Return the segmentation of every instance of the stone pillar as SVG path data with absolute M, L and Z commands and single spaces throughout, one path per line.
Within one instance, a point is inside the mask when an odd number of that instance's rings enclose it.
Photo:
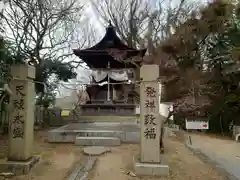
M 160 142 L 161 125 L 159 113 L 159 85 L 157 79 L 159 76 L 159 67 L 156 65 L 143 65 L 140 70 L 140 76 L 143 81 L 140 86 L 140 104 L 141 138 L 141 162 L 148 163 L 160 163 L 160 147 L 159 140 Z
M 164 159 L 160 154 L 160 140 L 161 128 L 163 119 L 160 118 L 159 112 L 160 100 L 159 101 L 161 91 L 159 91 L 160 86 L 157 80 L 159 76 L 159 65 L 143 65 L 140 70 L 140 76 L 142 81 L 140 85 L 140 124 L 141 128 L 140 157 L 135 158 L 135 170 L 137 175 L 165 176 L 169 174 L 169 169 L 167 163 Z
M 35 68 L 32 66 L 28 66 L 24 64 L 20 65 L 19 64 L 12 66 L 11 71 L 13 78 L 10 84 L 10 87 L 13 93 L 12 94 L 10 102 L 11 102 L 11 112 L 9 120 L 9 138 L 8 161 L 28 161 L 31 157 L 33 141 L 34 125 L 34 117 L 35 105 L 34 101 L 35 95 L 35 84 L 32 82 L 35 77 Z

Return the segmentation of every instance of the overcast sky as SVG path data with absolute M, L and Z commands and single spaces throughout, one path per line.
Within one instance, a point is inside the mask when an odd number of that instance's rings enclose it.
M 101 23 L 103 22 L 94 10 L 91 5 L 91 1 L 83 0 L 78 0 L 81 2 L 85 2 L 85 10 L 84 15 L 89 19 L 89 23 L 96 29 L 96 41 L 98 42 L 103 37 L 105 33 L 105 29 L 107 25 L 107 23 Z M 78 84 L 80 82 L 89 83 L 89 79 L 88 77 L 90 73 L 90 71 L 80 67 L 76 71 L 78 75 L 77 74 L 77 79 L 71 80 L 70 79 L 70 84 L 74 84 L 74 83 Z M 72 85 L 65 85 L 69 87 L 70 88 L 59 87 L 59 89 L 61 96 L 68 96 L 76 86 L 75 87 Z M 154 7 L 156 7 L 158 1 L 161 1 L 159 0 L 145 0 L 148 1 L 154 9 Z M 189 1 L 198 3 L 204 3 L 208 1 L 206 0 L 186 0 Z M 172 0 L 172 6 L 174 6 L 178 4 L 182 0 Z M 3 3 L 2 5 L 0 1 L 0 12 L 2 7 L 3 9 Z M 166 0 L 166 2 L 169 2 L 169 0 Z
M 70 80 L 70 84 L 67 85 L 65 82 L 65 87 L 60 86 L 59 88 L 60 96 L 68 96 L 71 94 L 72 90 L 76 88 L 76 85 L 72 85 L 74 84 L 74 81 L 77 84 L 81 82 L 85 83 L 89 83 L 89 79 L 88 77 L 90 73 L 90 71 L 85 69 L 81 67 L 76 70 L 77 74 L 77 79 L 73 80 Z M 90 23 L 96 28 L 97 36 L 97 42 L 103 37 L 105 33 L 105 29 L 107 25 L 107 23 L 104 24 L 100 22 L 103 22 L 97 14 L 92 7 L 90 2 L 88 1 L 86 4 L 85 14 L 87 17 L 91 17 L 90 19 Z M 153 8 L 158 6 L 157 5 L 159 0 L 147 0 L 151 5 Z M 205 0 L 187 0 L 187 1 L 201 4 L 203 3 L 204 4 L 209 1 Z M 172 6 L 174 6 L 178 5 L 181 0 L 172 0 Z M 68 87 L 70 88 L 66 88 L 66 86 Z M 168 2 L 170 1 L 165 1 Z

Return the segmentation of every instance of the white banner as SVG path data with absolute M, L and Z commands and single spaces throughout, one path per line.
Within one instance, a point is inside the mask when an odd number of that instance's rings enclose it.
M 193 130 L 205 130 L 209 129 L 209 125 L 208 121 L 200 121 L 186 120 L 186 129 Z
M 124 81 L 128 80 L 128 76 L 126 71 L 120 70 L 118 71 L 107 71 L 109 72 L 105 71 L 92 71 L 92 75 L 96 82 L 100 82 L 101 81 L 107 77 L 107 75 L 112 79 L 116 81 Z

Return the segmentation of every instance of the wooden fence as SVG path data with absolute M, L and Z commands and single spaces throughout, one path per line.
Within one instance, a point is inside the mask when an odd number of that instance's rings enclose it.
M 6 104 L 5 107 L 1 108 L 0 113 L 0 121 L 1 127 L 4 126 L 8 125 L 9 119 L 9 112 L 8 107 Z M 34 124 L 39 125 L 37 124 L 42 124 L 43 122 L 43 115 L 44 111 L 43 107 L 37 106 L 35 107 L 35 111 Z
M 45 125 L 52 126 L 60 126 L 70 122 L 66 120 L 73 120 L 75 119 L 71 116 L 67 117 L 63 117 L 61 116 L 61 112 L 62 110 L 58 108 L 50 108 L 46 109 L 46 108 L 40 106 L 36 106 L 35 109 L 34 125 L 36 126 L 40 126 L 40 127 Z M 0 113 L 0 130 L 2 130 L 7 131 L 8 127 L 9 117 L 9 113 L 8 106 L 4 106 L 6 107 L 1 108 Z

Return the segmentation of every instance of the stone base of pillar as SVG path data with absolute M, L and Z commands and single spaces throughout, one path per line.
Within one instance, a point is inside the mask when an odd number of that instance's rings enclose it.
M 5 159 L 0 160 L 0 170 L 3 172 L 10 172 L 16 175 L 28 174 L 32 167 L 40 160 L 40 156 L 32 156 L 31 158 L 26 161 L 13 161 L 3 160 Z
M 140 155 L 134 157 L 134 166 L 135 172 L 137 176 L 168 176 L 169 174 L 169 168 L 168 163 L 166 157 L 164 157 L 164 155 L 160 158 L 162 159 L 160 163 L 146 163 L 140 162 Z

